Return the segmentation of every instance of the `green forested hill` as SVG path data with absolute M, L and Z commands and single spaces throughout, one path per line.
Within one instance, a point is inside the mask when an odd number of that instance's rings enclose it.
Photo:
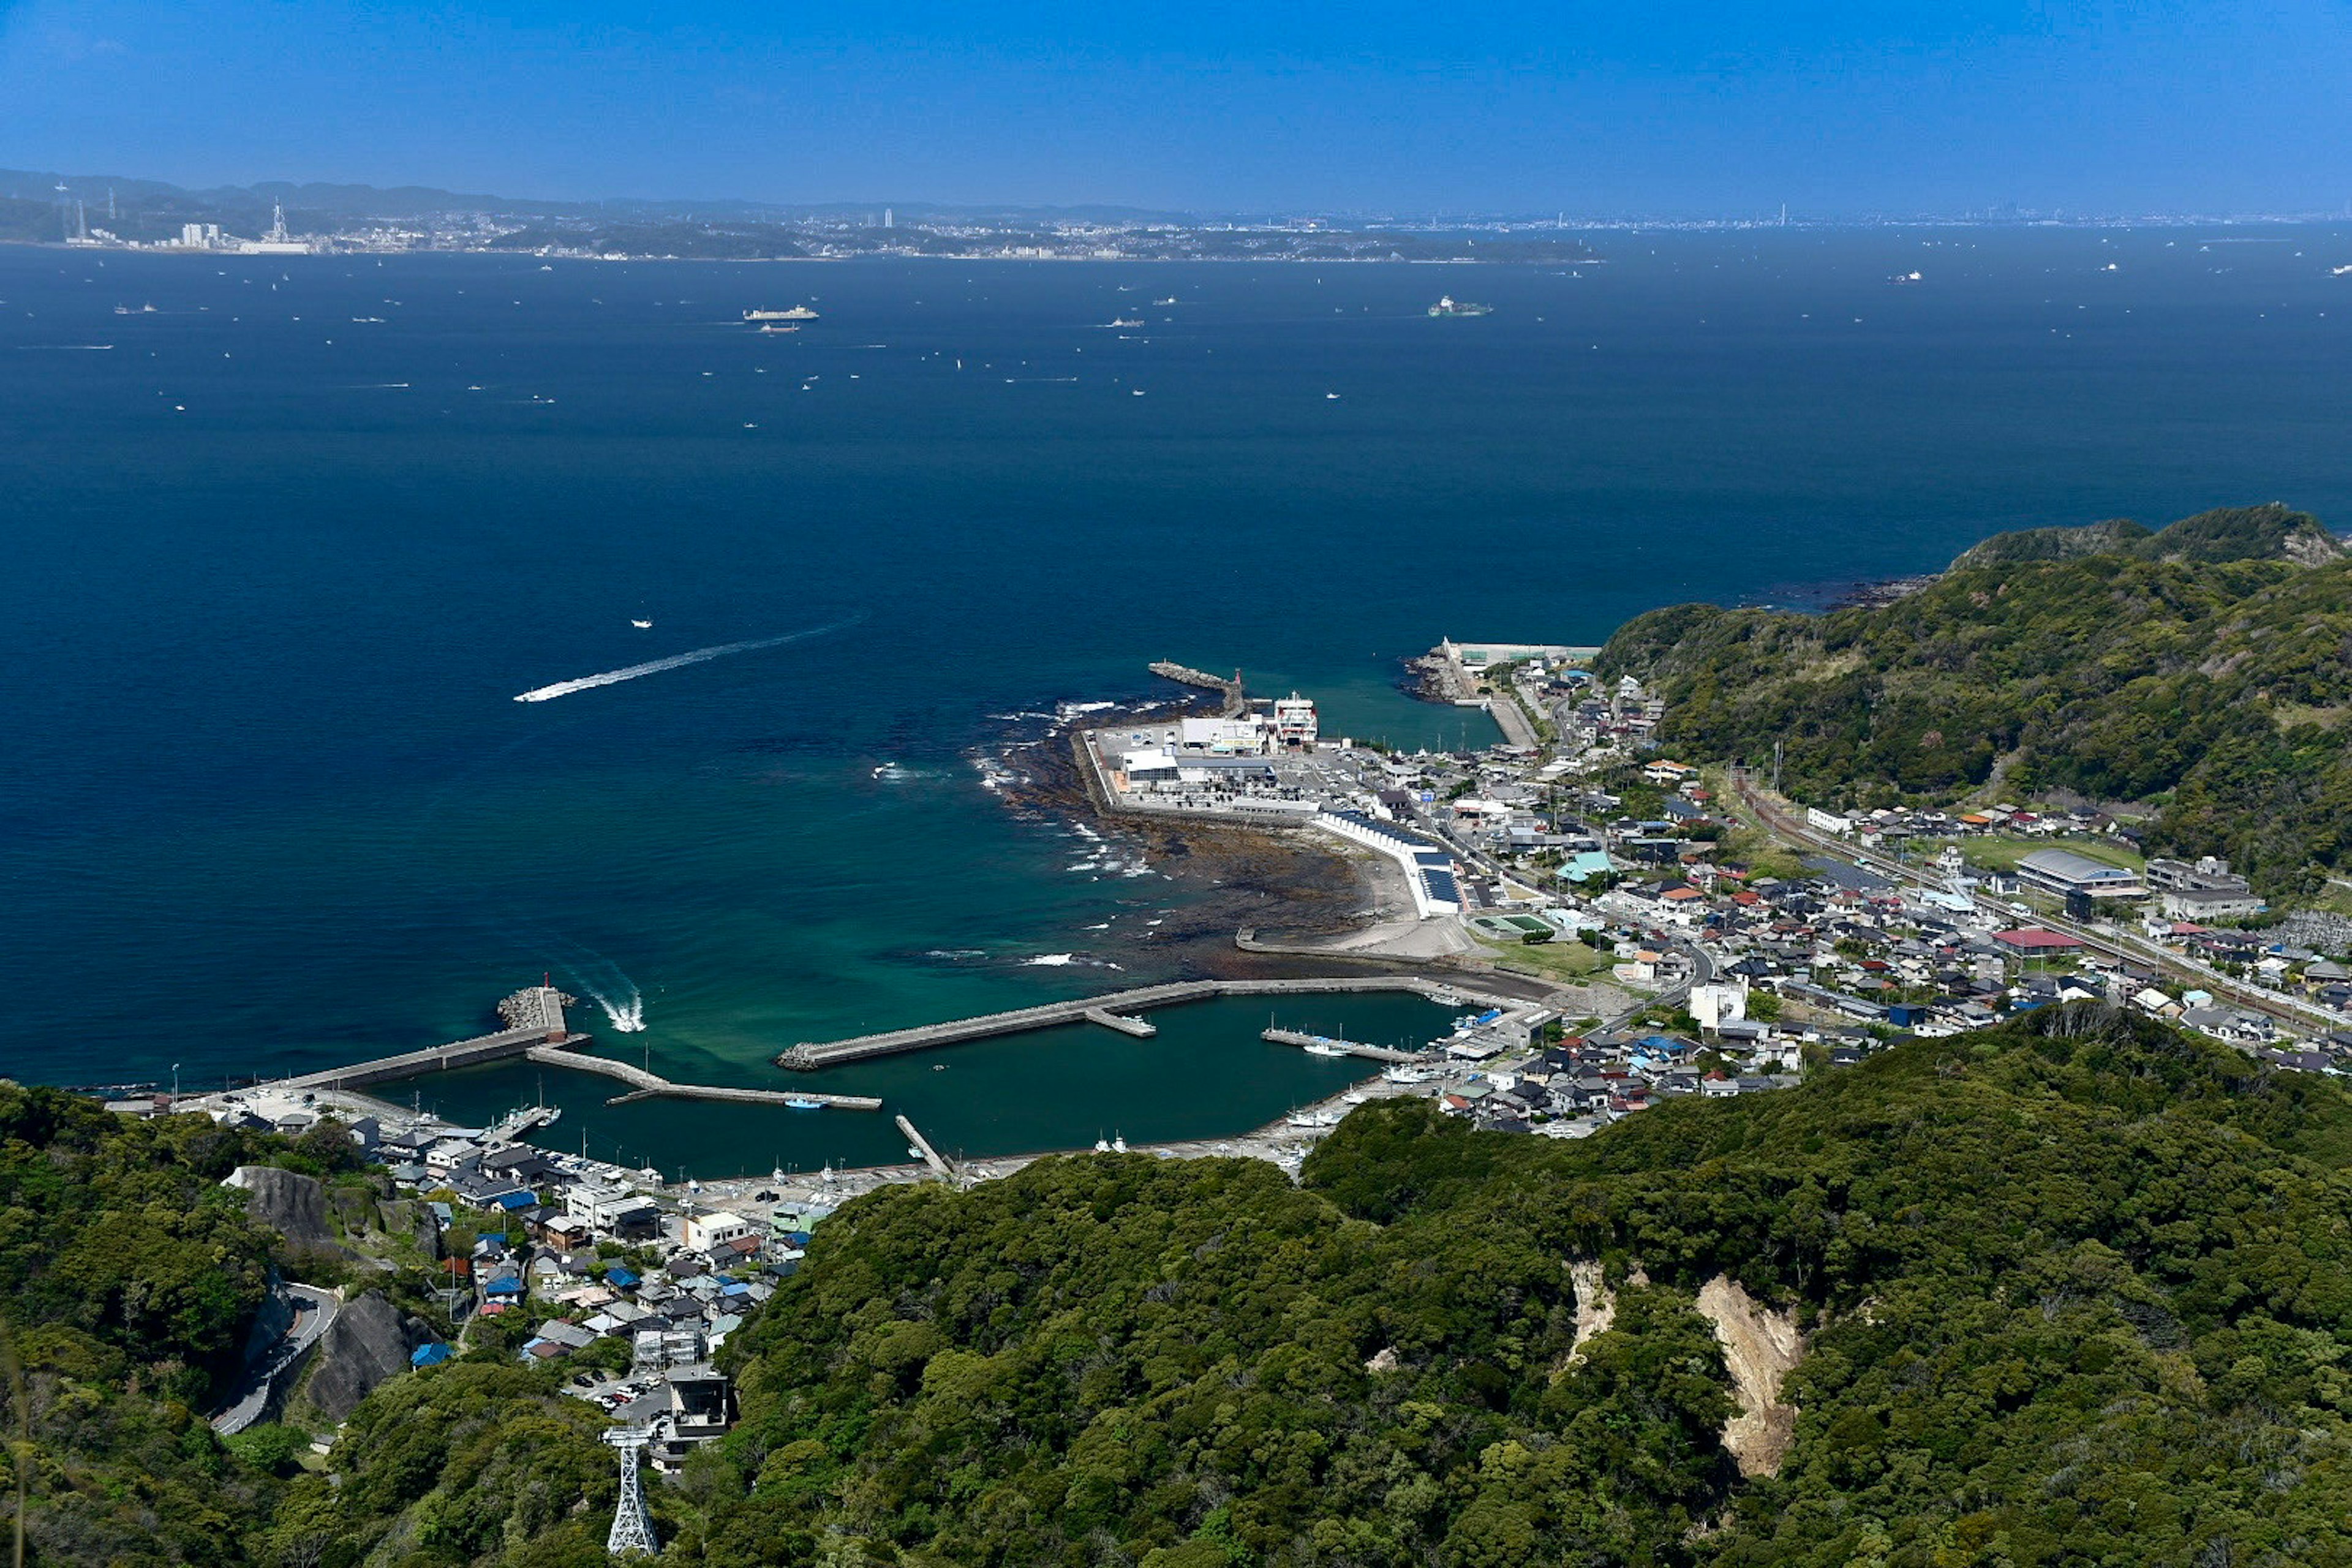
M 847 1207 L 821 1231 L 807 1268 L 730 1350 L 744 1387 L 744 1425 L 660 1500 L 675 1561 L 715 1563 L 1269 1564 L 2159 1564 L 2352 1563 L 2352 1107 L 2332 1082 L 2269 1073 L 2221 1048 L 2102 1010 L 2048 1011 L 1974 1038 L 1917 1042 L 1776 1096 L 1669 1104 L 1580 1144 L 1476 1132 L 1413 1101 L 1363 1107 L 1312 1157 L 1300 1190 L 1260 1164 L 1104 1156 L 1050 1161 L 962 1196 L 934 1187 L 890 1189 Z M 1694 1296 L 1724 1273 L 1807 1326 L 1793 1446 L 1778 1478 L 1741 1480 L 1717 1436 L 1732 1403 L 1722 1356 Z M 1618 1290 L 1616 1323 L 1575 1353 L 1574 1259 L 1599 1259 Z
M 2053 788 L 2159 804 L 2154 847 L 2171 852 L 2228 854 L 2273 894 L 2313 888 L 2352 852 L 2352 560 L 2311 518 L 2274 506 L 2204 513 L 2152 534 L 2127 523 L 2001 535 L 1969 552 L 1927 588 L 1890 605 L 1816 616 L 1694 605 L 1652 612 L 1625 625 L 1601 653 L 1600 669 L 1650 679 L 1669 705 L 1660 739 L 1699 755 L 1763 763 L 1781 742 L 1785 785 L 1802 799 L 1864 805 L 1952 798 L 1994 780 L 2015 793 Z
M 1053 1159 L 969 1193 L 896 1186 L 850 1204 L 820 1228 L 806 1266 L 726 1350 L 742 1389 L 743 1424 L 652 1496 L 667 1562 L 717 1564 L 1586 1568 L 1590 1565 L 2352 1565 L 2352 1101 L 2334 1081 L 2271 1070 L 2153 1023 L 2092 1006 L 2042 1010 L 1975 1037 L 1916 1041 L 1775 1094 L 1671 1102 L 1579 1143 L 1476 1131 L 1413 1100 L 1361 1107 L 1313 1154 L 1297 1186 L 1264 1163 L 1108 1155 Z M 196 1219 L 230 1260 L 246 1255 L 234 1210 L 205 1211 L 216 1151 L 200 1123 L 110 1128 L 45 1098 L 37 1115 L 2 1102 L 12 1226 L 0 1258 L 21 1271 L 40 1258 L 8 1250 L 58 1217 L 142 1209 L 154 1232 L 114 1254 L 131 1289 L 38 1308 L 36 1406 L 36 1560 L 251 1563 L 289 1568 L 598 1565 L 614 1489 L 593 1410 L 556 1395 L 558 1373 L 484 1356 L 392 1381 L 360 1407 L 321 1476 L 281 1482 L 246 1467 L 172 1398 L 162 1343 L 114 1325 L 178 1274 Z M 1736 1393 L 1705 1305 L 1729 1280 L 1802 1329 L 1804 1352 L 1781 1391 L 1797 1407 L 1779 1473 L 1743 1477 L 1721 1437 Z M 1580 1337 L 1575 1266 L 1595 1268 L 1614 1296 L 1614 1322 Z M 184 1365 L 212 1331 L 199 1310 L 179 1351 Z

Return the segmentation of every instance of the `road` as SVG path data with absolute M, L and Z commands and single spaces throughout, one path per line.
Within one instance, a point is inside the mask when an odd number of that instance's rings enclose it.
M 2344 1028 L 2351 1020 L 2307 1004 L 2238 982 L 2200 962 L 2116 931 L 2085 925 L 2063 916 L 2036 915 L 2035 924 L 2074 937 L 2087 948 L 2121 961 L 2152 966 L 2158 973 L 2184 979 L 2234 1004 L 2304 1028 Z M 1761 795 L 1743 768 L 1730 771 L 1731 791 L 1769 830 L 1783 838 L 1866 866 L 1912 886 L 1942 889 L 1946 885 L 1886 855 L 1840 840 L 1813 829 Z M 2013 917 L 2007 907 L 1979 899 L 1971 900 L 1979 910 L 2004 922 Z
M 1714 957 L 1698 942 L 1688 942 L 1660 932 L 1658 944 L 1683 956 L 1690 965 L 1689 976 L 1665 991 L 1643 999 L 1615 1016 L 1601 1021 L 1599 1032 L 1619 1030 L 1648 1010 L 1661 1005 L 1673 1005 L 1685 1001 L 1693 986 L 1711 983 L 1717 972 Z M 1429 826 L 1459 859 L 1475 867 L 1500 885 L 1508 885 L 1538 899 L 1544 897 L 1542 890 L 1530 888 L 1485 850 L 1457 837 L 1448 826 L 1432 822 Z
M 341 1303 L 331 1292 L 306 1285 L 279 1282 L 273 1286 L 277 1309 L 289 1319 L 283 1331 L 254 1353 L 249 1346 L 249 1359 L 228 1407 L 212 1418 L 211 1425 L 221 1436 L 232 1436 L 258 1421 L 268 1407 L 279 1379 L 292 1374 L 335 1319 Z

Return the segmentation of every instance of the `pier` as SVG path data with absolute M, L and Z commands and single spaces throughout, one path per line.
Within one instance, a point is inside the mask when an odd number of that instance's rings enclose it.
M 1167 660 L 1158 660 L 1148 666 L 1151 673 L 1180 683 L 1219 692 L 1223 698 L 1222 717 L 1235 718 L 1247 711 L 1247 700 L 1239 669 L 1228 679 Z
M 918 1131 L 905 1115 L 898 1114 L 895 1118 L 897 1126 L 908 1141 L 910 1149 L 918 1152 L 933 1173 L 943 1178 L 951 1178 L 953 1173 L 950 1165 Z
M 775 1058 L 777 1066 L 805 1072 L 888 1055 L 1088 1021 L 1094 1013 L 1130 1013 L 1227 996 L 1320 995 L 1378 992 L 1410 993 L 1455 1006 L 1467 998 L 1506 1007 L 1523 1006 L 1525 998 L 1486 995 L 1457 977 L 1443 983 L 1411 974 L 1371 974 L 1300 979 L 1183 981 L 864 1036 L 832 1042 L 797 1044 Z
M 1139 1016 L 1114 1013 L 1104 1007 L 1088 1007 L 1083 1015 L 1087 1020 L 1138 1038 L 1150 1038 L 1158 1035 L 1157 1026 Z
M 570 999 L 551 984 L 514 992 L 498 1005 L 508 1029 L 441 1046 L 287 1078 L 258 1086 L 271 1090 L 349 1089 L 523 1056 L 536 1047 L 585 1045 L 589 1037 L 569 1031 L 563 1007 Z
M 832 1109 L 878 1110 L 884 1102 L 873 1097 L 677 1083 L 635 1066 L 562 1047 L 541 1044 L 523 1053 L 532 1063 L 598 1073 L 630 1085 L 630 1091 L 612 1098 L 607 1104 L 624 1104 L 652 1098 L 677 1098 L 782 1106 L 794 1100 L 817 1101 Z
M 1329 1047 L 1340 1055 L 1394 1064 L 1410 1064 L 1426 1059 L 1422 1054 L 1379 1047 L 1339 1037 L 1328 1037 L 1271 1026 L 1261 1032 L 1261 1038 L 1270 1043 L 1310 1048 L 1318 1047 Z

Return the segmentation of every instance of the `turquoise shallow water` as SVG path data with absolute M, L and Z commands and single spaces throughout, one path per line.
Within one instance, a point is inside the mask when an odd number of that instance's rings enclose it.
M 1005 714 L 1155 691 L 1143 663 L 1165 656 L 1323 696 L 1334 727 L 1404 742 L 1456 740 L 1463 720 L 1396 693 L 1396 661 L 1444 636 L 1595 641 L 1636 610 L 1690 597 L 1790 596 L 1810 584 L 1930 568 L 1993 529 L 2277 498 L 2352 522 L 2344 468 L 2352 236 L 2308 230 L 1607 237 L 1605 263 L 1581 269 L 911 264 L 739 267 L 457 258 L 197 259 L 0 250 L 0 670 L 8 743 L 0 792 L 0 1069 L 66 1083 L 272 1071 L 477 1032 L 495 997 L 540 973 L 645 1012 L 645 1034 L 605 1037 L 677 1077 L 755 1082 L 782 1046 L 1149 978 L 1168 961 L 1145 935 L 1184 890 L 1106 864 L 1063 824 L 1020 820 L 978 787 L 970 755 L 1003 742 Z M 1072 1075 L 1049 1044 L 907 1084 L 980 1148 L 1091 1137 L 1123 1092 L 1174 1130 L 1254 1126 L 1310 1088 L 1239 1018 L 1194 1047 L 1229 1067 L 1171 1073 L 1175 1031 L 1113 1089 Z M 584 1103 L 565 1123 L 673 1165 L 815 1164 L 852 1132 Z M 848 618 L 846 629 L 525 705 L 526 689 Z M 799 335 L 759 338 L 732 318 L 807 297 L 824 315 Z M 1433 322 L 1421 312 L 1441 289 L 1496 304 L 1486 319 Z

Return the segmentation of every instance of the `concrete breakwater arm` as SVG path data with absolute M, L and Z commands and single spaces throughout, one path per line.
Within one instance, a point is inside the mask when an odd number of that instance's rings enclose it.
M 1153 661 L 1149 667 L 1151 673 L 1180 683 L 1220 692 L 1223 700 L 1222 717 L 1236 718 L 1247 710 L 1246 694 L 1238 669 L 1233 679 L 1227 679 L 1171 661 Z
M 1124 1014 L 1226 996 L 1275 996 L 1386 992 L 1413 993 L 1434 999 L 1444 994 L 1488 1000 L 1498 1005 L 1521 1006 L 1523 999 L 1482 996 L 1474 986 L 1457 980 L 1435 981 L 1417 975 L 1391 974 L 1264 980 L 1204 980 L 1184 981 L 865 1036 L 833 1042 L 799 1044 L 776 1058 L 776 1065 L 796 1070 L 813 1070 L 886 1055 L 1085 1021 L 1093 1012 Z
M 883 1101 L 872 1097 L 677 1083 L 631 1065 L 561 1047 L 541 1045 L 524 1053 L 530 1062 L 597 1073 L 629 1084 L 633 1092 L 618 1099 L 628 1100 L 659 1097 L 683 1098 L 782 1106 L 791 1100 L 814 1100 L 836 1109 L 879 1110 Z

